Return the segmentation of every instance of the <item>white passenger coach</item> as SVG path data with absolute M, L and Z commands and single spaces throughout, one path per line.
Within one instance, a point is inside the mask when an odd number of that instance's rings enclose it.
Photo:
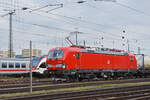
M 0 58 L 0 75 L 28 75 L 30 70 L 30 59 L 28 58 Z M 46 58 L 48 57 L 45 56 L 36 56 L 38 57 L 33 57 L 32 62 L 32 69 L 33 75 L 38 76 L 43 76 L 47 70 L 46 62 Z
M 0 58 L 0 75 L 4 75 L 19 74 L 27 74 L 29 71 L 30 60 L 27 58 Z

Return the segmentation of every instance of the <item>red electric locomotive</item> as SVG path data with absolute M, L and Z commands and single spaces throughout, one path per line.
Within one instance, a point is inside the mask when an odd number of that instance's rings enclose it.
M 121 77 L 135 74 L 137 70 L 137 63 L 134 54 L 125 52 L 120 50 L 109 49 L 103 48 L 95 48 L 95 50 L 93 50 L 93 48 L 88 47 L 74 46 L 71 46 L 67 47 L 57 47 L 50 50 L 48 56 L 46 63 L 47 63 L 49 72 L 55 77 L 60 77 L 73 80 L 78 80 L 87 79 L 105 77 L 103 78 L 116 77 Z

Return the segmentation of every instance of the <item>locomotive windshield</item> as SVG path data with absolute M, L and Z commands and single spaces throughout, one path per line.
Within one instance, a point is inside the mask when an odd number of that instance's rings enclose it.
M 40 61 L 42 58 L 43 57 L 34 57 L 32 61 L 32 65 L 33 67 L 37 66 Z
M 49 52 L 48 57 L 49 59 L 56 58 L 62 58 L 64 53 L 64 50 L 60 50 L 56 49 L 54 50 Z

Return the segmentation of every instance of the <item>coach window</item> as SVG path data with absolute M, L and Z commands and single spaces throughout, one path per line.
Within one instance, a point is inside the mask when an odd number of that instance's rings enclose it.
M 2 64 L 2 68 L 7 68 L 7 62 L 3 62 Z
M 15 63 L 15 68 L 20 68 L 20 63 Z
M 26 68 L 26 64 L 24 63 L 21 64 L 22 68 Z
M 79 53 L 76 53 L 76 59 L 79 59 Z
M 9 63 L 9 68 L 14 68 L 14 63 Z

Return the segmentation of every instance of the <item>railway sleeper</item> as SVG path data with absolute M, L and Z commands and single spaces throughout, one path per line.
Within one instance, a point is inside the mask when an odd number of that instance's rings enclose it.
M 128 99 L 140 97 L 147 96 L 149 95 L 149 93 L 147 94 L 143 94 L 144 91 L 147 92 L 150 92 L 150 88 L 149 90 L 145 90 L 147 91 L 144 90 L 138 92 L 136 91 L 122 92 L 114 93 L 115 91 L 111 93 L 106 93 L 108 94 L 102 93 L 103 94 L 94 92 L 92 93 L 93 92 L 89 93 L 85 93 L 85 94 L 83 93 L 71 95 L 67 95 L 67 97 L 65 96 L 61 97 L 61 99 L 62 100 L 128 100 Z M 56 98 L 58 99 L 52 99 L 55 100 L 60 100 L 60 99 Z
M 131 94 L 133 95 L 129 95 L 118 97 L 107 98 L 107 100 L 131 100 L 135 98 L 138 98 L 141 97 L 139 98 L 147 96 L 150 94 Z M 135 99 L 135 100 L 136 100 L 137 99 Z M 143 100 L 143 99 L 142 98 L 142 100 Z
M 146 96 L 139 97 L 132 99 L 128 99 L 131 100 L 150 100 L 150 95 L 148 95 Z
M 102 93 L 103 94 L 94 92 L 92 94 L 92 92 L 87 94 L 86 92 L 85 94 L 83 93 L 79 94 L 69 95 L 66 97 L 67 96 L 62 97 L 61 96 L 61 100 L 128 100 L 128 99 L 136 97 L 140 97 L 144 95 L 145 96 L 147 95 L 142 94 L 136 94 L 136 93 L 135 91 L 135 95 L 133 91 L 130 91 L 130 93 L 126 92 L 126 94 L 124 97 L 124 92 L 114 93 L 115 92 L 109 93 L 108 94 Z M 58 99 L 52 99 L 55 100 L 60 100 L 60 99 L 56 98 Z M 129 94 L 132 93 L 132 95 Z M 148 95 L 150 94 L 146 94 Z M 120 94 L 122 95 L 119 95 Z
M 141 86 L 124 87 L 112 88 L 100 89 L 99 91 L 99 89 L 87 91 L 74 92 L 58 93 L 47 94 L 39 95 L 35 95 L 23 97 L 17 97 L 9 99 L 11 100 L 17 100 L 15 99 L 20 100 L 25 100 L 23 99 L 28 100 L 26 99 L 31 100 L 32 98 L 36 98 L 37 99 L 39 97 L 43 99 L 44 100 L 46 99 L 44 98 L 51 98 L 53 100 L 53 99 L 57 99 L 62 98 L 59 100 L 63 100 L 61 99 L 66 98 L 66 95 L 69 99 L 69 95 L 71 98 L 72 96 L 77 97 L 80 95 L 80 96 L 83 95 L 83 96 L 87 95 L 87 96 L 91 95 L 91 91 L 92 93 L 92 94 L 96 95 L 96 94 L 101 98 L 100 96 L 104 96 L 102 97 L 105 98 L 112 96 L 112 92 L 114 96 L 114 92 L 116 95 L 117 96 L 119 96 L 119 94 L 116 94 L 116 91 L 118 93 L 123 91 L 127 93 L 129 93 L 125 95 L 130 95 L 131 93 L 131 91 L 135 91 L 139 90 L 143 92 L 143 91 L 147 92 L 145 91 L 150 91 L 150 89 L 146 89 L 149 88 L 150 88 L 150 86 L 148 85 L 143 85 Z

